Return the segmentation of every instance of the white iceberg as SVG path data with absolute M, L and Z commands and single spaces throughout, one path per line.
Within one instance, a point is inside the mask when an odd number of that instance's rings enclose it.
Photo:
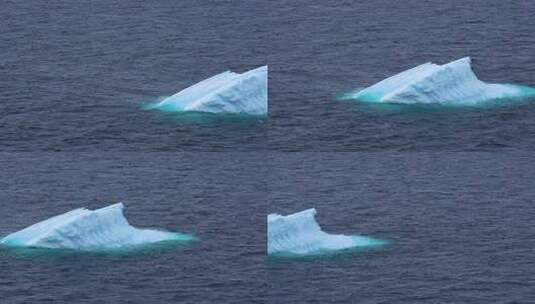
M 336 235 L 323 232 L 318 224 L 315 220 L 316 210 L 312 208 L 300 212 L 285 216 L 277 214 L 270 214 L 267 219 L 268 241 L 267 247 L 268 255 L 279 254 L 314 255 L 339 250 L 354 248 L 376 247 L 384 244 L 384 241 L 362 236 L 358 236 Z
M 459 105 L 474 105 L 482 102 L 506 99 L 514 99 L 535 96 L 535 89 L 530 87 L 507 84 L 491 84 L 480 81 L 471 69 L 471 61 L 470 57 L 466 57 L 443 65 L 431 63 L 426 63 L 395 75 L 352 95 L 351 98 L 366 102 L 408 104 L 436 104 Z
M 202 81 L 179 92 L 157 103 L 150 106 L 151 109 L 159 109 L 164 111 L 179 112 L 195 112 L 226 113 L 255 115 L 262 116 L 267 115 L 268 105 L 267 85 L 268 81 L 268 66 L 263 66 L 241 74 L 229 71 L 224 72 Z
M 163 231 L 144 229 L 138 229 L 130 225 L 123 214 L 123 204 L 119 203 L 93 211 L 84 208 L 80 208 L 51 218 L 9 235 L 0 240 L 0 244 L 12 247 L 30 247 L 60 249 L 70 249 L 86 251 L 119 250 L 166 241 L 188 241 L 194 238 L 188 235 Z

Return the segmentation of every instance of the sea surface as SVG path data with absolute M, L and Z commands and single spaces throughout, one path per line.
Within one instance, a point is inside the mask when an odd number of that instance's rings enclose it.
M 5 304 L 26 303 L 234 303 L 238 300 L 247 303 L 263 303 L 266 283 L 265 272 L 266 232 L 265 220 L 266 206 L 264 169 L 259 166 L 261 159 L 256 155 L 236 153 L 153 153 L 149 155 L 126 153 L 104 153 L 97 155 L 90 153 L 0 153 L 0 237 L 56 215 L 81 207 L 97 208 L 120 202 L 125 203 L 125 216 L 134 227 L 153 228 L 196 235 L 198 241 L 185 246 L 154 248 L 128 254 L 90 254 L 28 250 L 16 251 L 0 248 L 0 302 Z
M 535 133 L 535 102 L 492 108 L 472 108 L 450 109 L 442 107 L 410 107 L 372 106 L 336 100 L 344 93 L 373 84 L 397 73 L 430 61 L 441 64 L 471 55 L 475 72 L 485 82 L 511 83 L 535 86 L 535 62 L 532 55 L 535 51 L 534 17 L 535 1 L 461 1 L 419 0 L 392 1 L 386 0 L 366 1 L 278 1 L 268 13 L 276 22 L 269 33 L 273 38 L 268 55 L 270 70 L 270 115 L 268 137 L 270 149 L 289 151 L 481 151 L 532 150 L 535 146 L 535 138 L 529 135 Z
M 389 241 L 389 245 L 381 249 L 305 259 L 268 259 L 267 270 L 267 303 L 520 303 L 532 303 L 535 299 L 535 261 L 533 232 L 535 228 L 535 182 L 532 175 L 535 168 L 533 156 L 514 153 L 469 153 L 280 153 L 270 158 L 270 171 L 268 175 L 269 213 L 288 214 L 315 207 L 318 212 L 316 218 L 324 232 L 351 235 L 365 235 Z
M 3 0 L 0 11 L 0 237 L 77 207 L 99 208 L 120 201 L 126 205 L 125 215 L 133 225 L 194 234 L 200 241 L 184 246 L 160 248 L 129 255 L 39 254 L 0 249 L 0 303 L 534 303 L 534 199 L 535 99 L 481 107 L 401 106 L 373 105 L 340 99 L 343 95 L 428 61 L 442 64 L 470 55 L 475 72 L 482 81 L 535 86 L 535 1 L 428 0 L 320 1 L 164 0 L 155 2 L 136 0 L 25 1 Z M 182 115 L 146 110 L 146 106 L 204 79 L 227 70 L 241 72 L 268 64 L 269 68 L 269 115 L 265 118 L 236 116 Z M 273 212 L 286 214 L 313 207 L 318 210 L 317 220 L 326 232 L 365 235 L 389 241 L 389 245 L 379 250 L 315 259 L 275 261 L 266 257 L 266 214 Z
M 394 74 L 428 61 L 441 64 L 471 55 L 475 71 L 483 81 L 535 86 L 535 34 L 534 1 L 387 1 L 189 1 L 121 1 L 85 0 L 69 3 L 62 1 L 21 1 L 5 0 L 0 11 L 0 92 L 0 149 L 14 151 L 231 151 L 484 151 L 529 150 L 535 148 L 535 139 L 528 135 L 535 132 L 535 101 L 489 108 L 398 107 L 366 105 L 337 100 L 343 94 L 372 84 Z M 143 106 L 225 70 L 244 71 L 269 64 L 269 118 L 263 119 L 220 118 L 211 116 L 195 118 L 143 110 Z
M 55 1 L 7 1 L 2 2 L 0 13 L 0 92 L 0 149 L 14 151 L 189 151 L 193 150 L 218 151 L 238 151 L 263 149 L 266 144 L 266 120 L 239 118 L 223 119 L 211 116 L 194 118 L 143 110 L 146 105 L 171 95 L 197 82 L 227 70 L 242 72 L 266 64 L 266 28 L 262 19 L 263 11 L 262 5 L 243 1 L 236 5 L 235 1 L 161 1 L 157 3 L 136 0 L 132 1 L 85 0 L 73 2 Z

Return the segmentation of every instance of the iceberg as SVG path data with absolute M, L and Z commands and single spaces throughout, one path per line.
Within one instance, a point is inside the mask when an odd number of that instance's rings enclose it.
M 378 247 L 385 244 L 384 241 L 362 236 L 353 236 L 329 234 L 321 230 L 321 228 L 315 220 L 316 210 L 313 208 L 285 216 L 277 214 L 270 214 L 267 219 L 268 225 L 268 243 L 267 245 L 268 255 L 284 254 L 303 255 L 314 255 L 332 252 L 337 250 Z
M 496 84 L 486 83 L 478 79 L 471 68 L 471 60 L 469 56 L 443 65 L 439 65 L 429 62 L 390 77 L 378 83 L 351 95 L 350 98 L 365 102 L 405 104 L 434 104 L 457 105 L 475 105 L 483 102 L 507 99 L 515 99 L 535 96 L 535 88 L 509 84 Z
M 51 218 L 9 235 L 0 240 L 1 245 L 12 247 L 29 247 L 59 249 L 70 249 L 84 251 L 96 251 L 121 250 L 166 241 L 188 241 L 193 240 L 192 236 L 183 234 L 154 230 L 133 228 L 123 215 L 124 204 L 118 203 L 96 210 L 91 210 L 80 208 Z
M 157 103 L 150 105 L 148 109 L 156 109 L 173 112 L 198 112 L 242 114 L 263 116 L 267 115 L 268 108 L 267 97 L 268 66 L 263 66 L 241 74 L 229 71 L 224 72 L 202 81 L 179 92 Z

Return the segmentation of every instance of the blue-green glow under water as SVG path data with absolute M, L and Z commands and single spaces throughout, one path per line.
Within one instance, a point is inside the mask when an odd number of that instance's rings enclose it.
M 146 104 L 142 105 L 142 109 L 147 110 L 158 110 L 166 112 L 182 112 L 183 108 L 180 103 L 160 104 L 161 100 L 162 101 L 167 98 L 165 97 L 158 97 L 156 101 Z
M 516 86 L 523 91 L 518 97 L 512 98 L 495 99 L 477 103 L 468 102 L 464 103 L 448 104 L 432 103 L 428 104 L 418 103 L 411 104 L 393 103 L 387 103 L 379 102 L 378 99 L 371 96 L 368 98 L 354 97 L 365 88 L 360 88 L 335 96 L 336 100 L 358 105 L 358 110 L 369 113 L 382 113 L 386 114 L 395 113 L 456 113 L 470 111 L 475 111 L 501 109 L 526 105 L 535 102 L 535 88 L 524 86 Z
M 319 251 L 309 254 L 281 253 L 268 255 L 268 261 L 272 263 L 301 262 L 330 261 L 343 260 L 350 259 L 362 254 L 375 253 L 385 250 L 390 245 L 390 241 L 373 239 L 369 238 L 374 242 L 366 246 L 361 246 L 340 250 Z
M 149 111 L 158 110 L 162 115 L 163 119 L 177 124 L 190 125 L 190 124 L 201 125 L 215 125 L 223 123 L 234 124 L 241 124 L 262 123 L 267 120 L 267 115 L 254 115 L 244 114 L 222 113 L 216 113 L 192 111 L 181 111 L 174 106 L 171 105 L 167 106 L 157 106 L 158 102 L 154 102 L 148 104 L 142 105 L 141 109 Z
M 175 249 L 187 247 L 193 243 L 198 241 L 199 239 L 193 235 L 177 233 L 175 239 L 135 246 L 125 246 L 121 248 L 107 249 L 84 250 L 80 250 L 57 248 L 46 248 L 22 246 L 18 244 L 0 244 L 0 256 L 8 256 L 21 259 L 60 259 L 67 256 L 73 256 L 77 255 L 99 257 L 119 257 L 153 255 L 167 252 Z

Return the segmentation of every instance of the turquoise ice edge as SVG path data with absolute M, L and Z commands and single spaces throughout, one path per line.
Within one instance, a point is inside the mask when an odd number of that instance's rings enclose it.
M 472 70 L 470 57 L 466 57 L 444 64 L 437 64 L 430 62 L 425 63 L 393 75 L 365 88 L 341 95 L 338 99 L 374 104 L 384 104 L 402 106 L 437 108 L 439 106 L 443 108 L 485 108 L 515 104 L 535 97 L 535 88 L 529 86 L 503 83 L 487 83 L 479 79 Z
M 387 248 L 391 243 L 391 241 L 362 236 L 354 236 L 357 245 L 353 247 L 339 250 L 321 250 L 304 254 L 300 254 L 288 252 L 281 252 L 267 255 L 268 261 L 277 263 L 278 262 L 288 262 L 297 261 L 310 262 L 326 260 L 335 260 L 355 257 L 360 254 L 362 254 L 381 251 Z
M 268 234 L 267 243 L 267 251 L 269 259 L 298 260 L 311 260 L 336 257 L 352 253 L 368 251 L 381 248 L 388 244 L 388 241 L 362 235 L 329 234 L 323 231 L 315 219 L 317 212 L 315 208 L 310 208 L 298 212 L 287 215 L 272 213 L 267 216 L 267 230 Z
M 151 102 L 141 106 L 141 110 L 152 111 L 156 111 L 162 114 L 164 118 L 175 123 L 190 124 L 196 124 L 207 125 L 225 123 L 254 123 L 263 122 L 268 119 L 268 114 L 262 115 L 256 115 L 241 113 L 217 113 L 193 111 L 180 111 L 172 106 L 164 106 L 158 105 L 158 102 Z
M 4 243 L 0 243 L 0 255 L 8 256 L 25 259 L 44 258 L 60 258 L 66 256 L 77 256 L 114 257 L 121 257 L 147 255 L 158 254 L 168 252 L 180 248 L 187 248 L 200 240 L 193 234 L 173 233 L 176 238 L 158 242 L 112 249 L 104 249 L 82 250 L 59 248 L 49 248 L 26 246 L 12 242 Z
M 23 255 L 46 252 L 77 253 L 121 254 L 142 251 L 147 249 L 167 247 L 171 245 L 177 245 L 186 244 L 195 240 L 195 236 L 189 234 L 152 229 L 141 229 L 131 226 L 123 215 L 124 203 L 116 203 L 108 206 L 93 210 L 85 208 L 78 208 L 49 218 L 7 235 L 0 240 L 1 248 L 8 248 L 14 253 Z
M 359 90 L 354 90 L 347 93 L 335 96 L 335 100 L 355 106 L 348 109 L 351 111 L 360 111 L 365 113 L 382 115 L 387 114 L 427 114 L 431 113 L 440 114 L 457 114 L 470 112 L 489 111 L 527 106 L 535 103 L 535 88 L 527 87 L 522 87 L 527 93 L 521 97 L 503 99 L 489 100 L 475 104 L 471 103 L 451 105 L 453 104 L 405 104 L 385 103 L 374 101 L 366 101 L 354 98 L 354 96 Z
M 226 71 L 203 80 L 181 90 L 177 93 L 162 99 L 157 102 L 145 106 L 145 109 L 152 110 L 159 110 L 165 112 L 199 112 L 223 114 L 231 113 L 254 116 L 259 115 L 267 115 L 268 111 L 268 98 L 267 94 L 268 66 L 263 66 L 241 73 Z
M 364 88 L 360 88 L 335 96 L 336 100 L 348 102 L 353 102 L 387 108 L 405 108 L 438 109 L 440 108 L 445 109 L 482 108 L 490 108 L 507 106 L 528 103 L 535 100 L 535 88 L 527 86 L 515 85 L 509 85 L 518 88 L 522 93 L 515 97 L 487 100 L 474 103 L 468 100 L 464 102 L 462 101 L 454 104 L 432 103 L 427 104 L 421 103 L 386 103 L 380 101 L 380 95 L 367 94 L 357 97 L 358 93 L 366 89 Z

